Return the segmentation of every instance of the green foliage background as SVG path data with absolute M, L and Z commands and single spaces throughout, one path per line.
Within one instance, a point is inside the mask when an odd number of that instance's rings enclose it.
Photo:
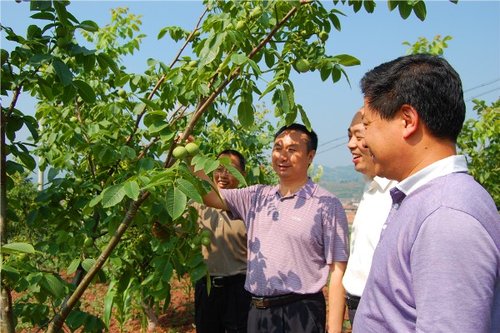
M 193 175 L 192 168 L 209 174 L 220 165 L 215 156 L 219 150 L 229 148 L 240 150 L 248 159 L 247 184 L 275 182 L 266 160 L 275 129 L 268 120 L 272 113 L 280 125 L 298 120 L 309 126 L 306 110 L 295 101 L 291 71 L 316 71 L 323 81 L 347 78 L 347 67 L 358 65 L 359 59 L 344 53 L 328 55 L 324 48 L 332 29 L 340 31 L 343 13 L 334 6 L 341 4 L 354 11 L 373 12 L 379 4 L 371 0 L 357 1 L 335 0 L 333 9 L 327 10 L 320 1 L 206 1 L 206 9 L 197 25 L 190 31 L 172 25 L 158 31 L 158 38 L 183 43 L 178 55 L 168 63 L 163 59 L 148 59 L 148 69 L 137 75 L 123 66 L 122 58 L 139 50 L 144 36 L 141 32 L 141 18 L 120 7 L 112 12 L 109 24 L 101 27 L 91 20 L 78 20 L 68 1 L 30 1 L 32 16 L 38 22 L 19 32 L 1 25 L 5 37 L 17 45 L 12 51 L 1 49 L 1 237 L 2 247 L 1 262 L 2 304 L 14 303 L 12 307 L 2 307 L 2 331 L 13 332 L 18 328 L 37 327 L 56 333 L 64 323 L 70 330 L 101 331 L 109 327 L 112 316 L 122 327 L 136 310 L 148 321 L 169 304 L 171 281 L 176 276 L 190 276 L 193 281 L 205 276 L 206 270 L 200 251 L 196 211 L 188 206 L 189 199 L 200 202 L 209 185 Z M 484 105 L 478 110 L 488 123 L 474 123 L 470 130 L 471 141 L 464 141 L 471 159 L 489 161 L 496 169 L 495 156 L 472 153 L 498 143 L 490 135 L 481 146 L 474 146 L 486 132 L 494 135 L 498 128 L 484 129 L 492 120 L 498 127 L 498 104 L 491 110 Z M 101 281 L 108 285 L 103 313 L 86 313 L 78 301 L 90 284 Z M 397 10 L 404 20 L 414 13 L 422 21 L 426 15 L 425 2 L 413 1 L 387 1 L 390 10 Z M 191 134 L 195 135 L 201 153 L 184 159 L 173 159 L 172 150 Z M 43 189 L 38 192 L 25 177 L 38 166 L 47 176 Z M 29 94 L 38 100 L 34 116 L 16 106 L 21 94 Z M 494 168 L 491 174 L 476 174 L 485 183 L 494 183 L 499 175 Z M 258 105 L 258 98 L 271 95 L 272 106 Z M 18 134 L 26 128 L 30 133 L 31 139 L 21 141 Z M 299 61 L 307 61 L 309 68 L 296 68 Z M 12 300 L 13 291 L 20 296 Z

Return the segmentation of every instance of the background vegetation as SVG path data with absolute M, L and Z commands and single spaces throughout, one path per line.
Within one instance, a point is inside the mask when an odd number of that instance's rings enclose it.
M 36 327 L 54 333 L 64 326 L 68 330 L 101 331 L 109 327 L 111 315 L 123 326 L 135 310 L 142 314 L 144 325 L 155 323 L 158 313 L 168 306 L 172 278 L 188 274 L 194 281 L 207 274 L 200 252 L 196 212 L 188 206 L 188 200 L 200 201 L 208 185 L 192 175 L 191 168 L 202 169 L 209 174 L 219 165 L 213 154 L 224 148 L 236 148 L 249 158 L 248 183 L 268 183 L 274 180 L 264 162 L 274 129 L 265 116 L 271 112 L 283 124 L 299 120 L 309 126 L 307 113 L 294 99 L 294 85 L 289 76 L 291 72 L 317 71 L 321 79 L 336 82 L 347 73 L 347 67 L 359 64 L 359 60 L 345 53 L 326 54 L 324 46 L 332 29 L 340 30 L 343 13 L 336 9 L 326 10 L 320 1 L 205 1 L 206 8 L 191 31 L 176 27 L 164 27 L 157 36 L 184 43 L 172 61 L 149 59 L 145 73 L 132 74 L 122 64 L 122 58 L 141 48 L 141 18 L 122 8 L 114 9 L 109 25 L 99 27 L 94 21 L 76 18 L 68 1 L 31 1 L 32 18 L 39 22 L 20 32 L 1 25 L 7 39 L 18 44 L 12 51 L 1 50 L 1 205 L 1 328 L 4 333 L 25 327 Z M 487 187 L 497 182 L 498 152 L 498 102 L 490 107 L 478 102 L 479 120 L 468 123 L 461 148 L 470 156 L 475 174 Z M 104 281 L 108 286 L 102 315 L 91 314 L 81 307 L 80 299 L 90 283 Z M 388 1 L 389 9 L 398 11 L 403 19 L 414 15 L 423 20 L 427 12 L 424 1 Z M 188 134 L 194 134 L 201 151 L 188 158 L 173 158 L 172 153 Z M 38 101 L 34 115 L 17 107 L 22 94 L 34 96 Z M 376 3 L 370 0 L 344 1 L 355 12 L 376 10 Z M 36 191 L 26 176 L 38 167 L 48 176 Z M 257 99 L 269 93 L 272 97 L 272 110 L 256 106 Z M 22 141 L 19 135 L 21 130 L 28 130 L 32 137 Z

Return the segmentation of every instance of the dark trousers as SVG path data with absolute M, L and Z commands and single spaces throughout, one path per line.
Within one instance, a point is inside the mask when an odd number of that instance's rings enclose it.
M 324 333 L 326 321 L 326 305 L 324 295 L 320 292 L 309 298 L 300 300 L 280 306 L 274 306 L 264 309 L 258 309 L 255 305 L 251 305 L 248 320 L 248 333 L 262 333 L 266 332 L 273 333 Z
M 352 327 L 354 323 L 355 314 L 360 301 L 360 297 L 346 293 L 346 303 L 348 310 L 349 321 L 350 321 Z
M 251 297 L 250 293 L 244 289 L 245 275 L 238 275 L 227 279 L 213 283 L 209 295 L 207 291 L 207 282 L 204 277 L 195 284 L 195 321 L 197 333 L 246 333 L 247 320 Z

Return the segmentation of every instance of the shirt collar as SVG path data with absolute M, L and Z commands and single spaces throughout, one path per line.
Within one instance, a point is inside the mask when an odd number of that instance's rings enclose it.
M 372 181 L 370 186 L 370 190 L 374 189 L 378 189 L 380 191 L 384 192 L 390 185 L 392 181 L 389 179 L 383 177 L 375 176 Z
M 414 191 L 421 186 L 436 178 L 457 172 L 467 172 L 468 170 L 465 156 L 461 155 L 453 155 L 433 163 L 402 181 L 396 186 L 407 195 Z
M 317 187 L 317 184 L 316 184 L 312 181 L 310 177 L 308 177 L 308 180 L 304 186 L 299 190 L 292 195 L 287 197 L 289 197 L 298 196 L 306 199 L 312 197 L 313 194 Z M 277 195 L 275 196 L 281 197 L 281 195 L 279 191 L 279 184 L 273 187 L 269 193 L 272 195 Z

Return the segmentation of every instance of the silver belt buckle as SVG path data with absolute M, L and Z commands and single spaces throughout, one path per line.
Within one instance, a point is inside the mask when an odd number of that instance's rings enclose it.
M 252 297 L 252 301 L 256 308 L 263 309 L 267 308 L 266 307 L 266 303 L 264 299 L 264 297 Z
M 223 277 L 222 277 L 217 276 L 212 278 L 212 285 L 213 287 L 220 288 L 224 286 L 223 281 Z M 219 282 L 219 283 L 217 282 L 218 280 Z

